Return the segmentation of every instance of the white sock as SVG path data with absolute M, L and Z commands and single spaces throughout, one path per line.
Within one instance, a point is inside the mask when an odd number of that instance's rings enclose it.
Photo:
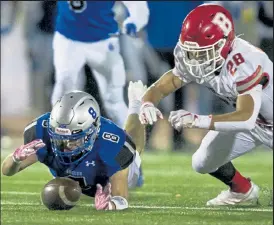
M 139 114 L 141 106 L 141 101 L 139 100 L 134 100 L 130 102 L 129 101 L 128 114 L 128 115 L 132 114 L 136 114 L 140 115 Z

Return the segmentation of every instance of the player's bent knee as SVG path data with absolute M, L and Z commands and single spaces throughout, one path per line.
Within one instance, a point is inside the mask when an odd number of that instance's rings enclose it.
M 197 154 L 198 150 L 197 152 L 193 154 L 192 159 L 192 168 L 197 172 L 203 174 L 209 173 L 208 167 L 206 165 L 205 159 L 199 154 Z

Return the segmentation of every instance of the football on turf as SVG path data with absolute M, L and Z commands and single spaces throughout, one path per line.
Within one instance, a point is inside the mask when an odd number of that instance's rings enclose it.
M 41 199 L 43 203 L 48 209 L 53 210 L 68 210 L 74 207 L 80 198 L 81 194 L 81 189 L 78 182 L 68 178 L 55 178 L 47 183 L 44 187 L 41 193 Z

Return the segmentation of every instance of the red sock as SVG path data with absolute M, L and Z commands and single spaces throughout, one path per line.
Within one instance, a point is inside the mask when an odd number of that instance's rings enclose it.
M 232 180 L 231 190 L 234 192 L 243 193 L 247 193 L 251 187 L 251 185 L 250 180 L 244 177 L 236 170 L 236 172 Z

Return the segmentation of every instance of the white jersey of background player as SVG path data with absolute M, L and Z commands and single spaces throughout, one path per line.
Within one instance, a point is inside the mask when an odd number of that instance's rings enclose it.
M 118 33 L 118 25 L 114 17 L 113 7 L 116 1 L 58 1 L 57 18 L 53 43 L 54 57 L 54 64 L 56 73 L 55 77 L 56 79 L 51 101 L 53 105 L 65 93 L 79 88 L 80 72 L 86 63 L 90 66 L 98 84 L 102 101 L 108 115 L 117 125 L 122 126 L 126 118 L 127 112 L 127 107 L 124 101 L 123 95 L 123 91 L 126 79 L 124 64 L 120 52 L 119 40 L 118 35 L 114 36 L 110 34 Z M 121 32 L 130 35 L 134 34 L 144 27 L 148 23 L 149 12 L 146 1 L 122 1 L 131 15 L 124 21 Z
M 225 101 L 235 106 L 235 112 L 218 115 L 199 115 L 183 110 L 170 112 L 169 121 L 174 128 L 179 130 L 183 128 L 200 128 L 210 130 L 202 141 L 199 148 L 192 157 L 192 165 L 195 171 L 202 173 L 208 173 L 228 185 L 230 189 L 222 193 L 215 198 L 207 202 L 207 205 L 232 205 L 246 201 L 258 199 L 259 187 L 240 174 L 231 163 L 232 160 L 262 144 L 272 148 L 273 144 L 273 64 L 265 53 L 243 40 L 235 36 L 233 20 L 229 12 L 221 6 L 210 4 L 203 4 L 191 11 L 185 19 L 182 28 L 179 41 L 174 51 L 175 59 L 175 68 L 166 73 L 148 89 L 144 96 L 139 118 L 143 124 L 152 124 L 157 121 L 157 117 L 162 118 L 162 114 L 155 106 L 161 99 L 189 82 L 196 82 L 209 88 Z

